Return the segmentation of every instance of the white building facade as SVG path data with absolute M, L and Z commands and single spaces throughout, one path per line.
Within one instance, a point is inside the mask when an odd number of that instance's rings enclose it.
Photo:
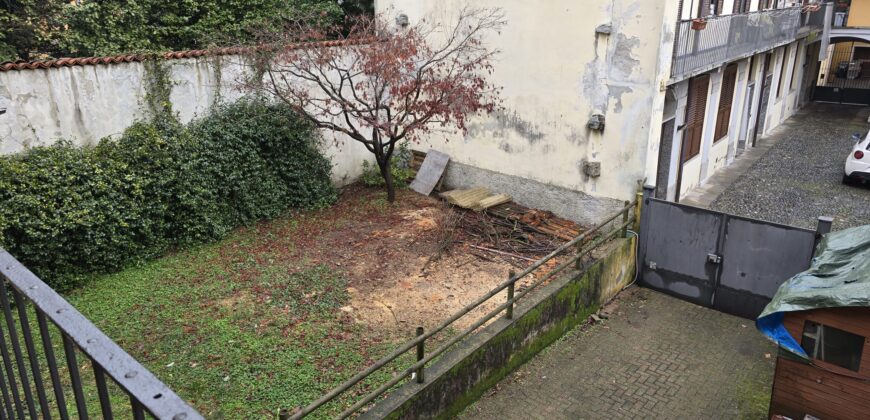
M 448 153 L 460 174 L 447 176 L 454 186 L 491 186 L 578 220 L 590 223 L 633 197 L 641 184 L 655 185 L 657 197 L 676 201 L 734 160 L 741 149 L 747 149 L 797 111 L 808 99 L 807 90 L 814 82 L 819 47 L 825 39 L 826 5 L 811 5 L 809 1 L 741 0 L 592 0 L 588 1 L 554 0 L 539 2 L 484 0 L 376 0 L 377 11 L 390 15 L 406 15 L 411 23 L 424 19 L 449 23 L 464 6 L 502 8 L 508 25 L 486 41 L 501 52 L 492 78 L 504 88 L 505 112 L 475 119 L 467 133 L 437 133 L 415 148 L 434 148 Z M 567 197 L 561 201 L 535 195 L 534 191 L 547 191 Z M 604 130 L 591 129 L 594 119 L 604 120 Z

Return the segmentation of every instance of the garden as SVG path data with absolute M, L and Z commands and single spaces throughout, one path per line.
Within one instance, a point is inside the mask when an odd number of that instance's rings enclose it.
M 441 200 L 402 188 L 413 174 L 410 152 L 403 146 L 394 163 L 398 197 L 390 203 L 376 168 L 369 168 L 362 181 L 337 191 L 329 181 L 329 162 L 318 152 L 316 134 L 285 106 L 250 100 L 222 106 L 208 116 L 184 125 L 168 120 L 136 123 L 119 137 L 85 149 L 61 143 L 0 159 L 2 244 L 117 343 L 207 417 L 247 418 L 273 415 L 277 410 L 305 405 L 409 339 L 417 327 L 431 328 L 538 258 L 553 250 L 563 239 L 537 231 L 515 219 L 456 208 Z M 321 416 L 333 415 L 393 374 L 386 368 L 317 413 Z M 454 325 L 462 329 L 504 301 L 500 294 Z M 81 357 L 80 374 L 91 379 L 93 367 Z M 86 393 L 95 396 L 94 383 L 86 381 Z M 520 289 L 535 279 L 531 275 L 517 284 Z
M 208 418 L 272 417 L 279 410 L 304 406 L 411 338 L 418 327 L 431 328 L 565 241 L 519 219 L 542 214 L 513 206 L 500 215 L 455 208 L 440 199 L 404 189 L 413 174 L 408 143 L 417 142 L 434 127 L 464 129 L 466 118 L 498 109 L 498 88 L 487 80 L 496 51 L 480 45 L 480 37 L 505 25 L 499 10 L 466 9 L 455 24 L 468 34 L 447 39 L 442 46 L 429 45 L 426 26 L 370 40 L 386 22 L 371 18 L 337 22 L 302 22 L 258 34 L 257 45 L 298 45 L 301 39 L 309 47 L 239 49 L 252 68 L 236 87 L 247 95 L 234 104 L 216 100 L 206 115 L 182 124 L 172 105 L 172 68 L 153 56 L 143 60 L 143 109 L 148 118 L 85 148 L 63 140 L 0 158 L 0 245 L 64 297 L 115 342 Z M 323 131 L 363 144 L 372 153 L 361 182 L 338 190 L 330 180 L 332 162 L 323 153 Z M 82 357 L 57 368 L 65 379 L 78 370 L 85 382 L 89 413 L 98 413 L 101 370 Z M 384 368 L 317 412 L 319 418 L 336 414 L 392 376 L 394 371 Z M 499 294 L 452 326 L 463 329 L 505 301 Z M 123 391 L 113 387 L 112 406 L 129 404 Z M 318 48 L 336 38 L 343 38 L 344 48 Z M 75 399 L 67 382 L 65 404 L 72 411 Z M 536 279 L 529 275 L 516 283 L 520 291 Z M 354 92 L 333 88 L 332 75 Z M 324 90 L 322 99 L 311 93 L 311 81 Z M 416 72 L 405 71 L 406 63 L 418 63 Z M 54 336 L 54 351 L 60 354 L 60 337 Z M 392 369 L 400 369 L 410 359 L 400 359 Z M 451 330 L 431 342 L 449 339 Z M 15 323 L 7 305 L 7 322 Z

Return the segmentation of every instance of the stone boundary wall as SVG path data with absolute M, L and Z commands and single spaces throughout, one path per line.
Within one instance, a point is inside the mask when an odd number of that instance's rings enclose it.
M 147 118 L 151 115 L 146 104 L 149 80 L 149 68 L 154 62 L 133 61 L 115 63 L 0 71 L 0 110 L 6 110 L 0 116 L 0 154 L 11 154 L 23 151 L 30 147 L 50 145 L 61 139 L 66 139 L 79 146 L 95 145 L 101 138 L 119 135 L 135 121 Z M 242 57 L 230 55 L 160 60 L 155 63 L 168 71 L 171 88 L 169 99 L 179 120 L 184 123 L 208 113 L 213 105 L 221 101 L 231 102 L 241 97 L 242 93 L 237 87 L 250 72 Z M 356 180 L 362 174 L 362 161 L 369 159 L 370 154 L 363 145 L 344 137 L 337 137 L 330 132 L 323 132 L 322 151 L 333 163 L 333 181 L 340 186 Z
M 495 384 L 575 326 L 580 324 L 635 279 L 635 238 L 612 240 L 595 254 L 596 261 L 581 271 L 569 272 L 520 301 L 514 312 L 514 320 L 498 318 L 480 332 L 469 337 L 426 369 L 426 384 L 409 381 L 360 417 L 366 419 L 422 419 L 454 417 Z

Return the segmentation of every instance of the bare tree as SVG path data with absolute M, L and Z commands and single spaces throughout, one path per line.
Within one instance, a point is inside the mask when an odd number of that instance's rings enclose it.
M 395 190 L 389 162 L 399 141 L 419 141 L 423 135 L 438 127 L 465 130 L 467 117 L 477 113 L 490 113 L 500 104 L 499 89 L 487 79 L 492 72 L 492 61 L 497 52 L 483 42 L 487 33 L 500 31 L 505 22 L 501 10 L 467 8 L 460 11 L 454 24 L 446 26 L 425 21 L 413 26 L 391 25 L 384 16 L 360 17 L 339 26 L 325 27 L 316 23 L 318 19 L 308 19 L 287 23 L 281 31 L 262 34 L 257 48 L 245 50 L 254 55 L 264 78 L 248 88 L 260 89 L 291 106 L 317 127 L 341 133 L 362 144 L 373 154 L 386 184 L 389 202 L 395 201 Z

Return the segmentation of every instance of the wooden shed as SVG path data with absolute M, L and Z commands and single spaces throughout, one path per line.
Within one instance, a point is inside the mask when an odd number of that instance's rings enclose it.
M 840 307 L 784 313 L 783 323 L 788 332 L 800 342 L 809 359 L 803 359 L 783 350 L 777 360 L 770 411 L 770 416 L 779 415 L 794 419 L 804 419 L 807 415 L 821 419 L 870 419 L 870 307 Z
M 826 234 L 818 246 L 810 268 L 783 283 L 773 298 L 756 321 L 756 327 L 766 336 L 778 344 L 780 349 L 777 361 L 769 413 L 771 417 L 798 419 L 870 419 L 870 225 Z

